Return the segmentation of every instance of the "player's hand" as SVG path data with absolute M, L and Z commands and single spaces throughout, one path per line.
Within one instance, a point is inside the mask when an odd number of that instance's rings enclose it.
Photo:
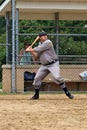
M 29 46 L 26 50 L 26 52 L 29 52 L 32 48 L 32 46 Z

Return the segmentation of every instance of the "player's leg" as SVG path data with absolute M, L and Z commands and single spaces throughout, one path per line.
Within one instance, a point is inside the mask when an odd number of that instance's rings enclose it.
M 72 94 L 71 94 L 67 88 L 64 80 L 60 75 L 60 73 L 59 62 L 57 62 L 55 63 L 49 67 L 49 71 L 50 71 L 54 78 L 56 83 L 60 85 L 60 86 L 64 91 L 66 95 L 67 96 L 71 99 L 73 99 L 74 98 Z
M 42 82 L 42 81 L 49 73 L 49 72 L 45 66 L 41 66 L 37 73 L 36 72 L 36 76 L 35 76 L 33 84 L 35 89 L 35 93 L 33 97 L 31 98 L 34 99 L 39 99 L 39 92 Z

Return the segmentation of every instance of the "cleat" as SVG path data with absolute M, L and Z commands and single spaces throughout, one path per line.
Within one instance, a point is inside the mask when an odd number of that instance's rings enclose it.
M 66 96 L 70 98 L 68 99 L 73 99 L 75 97 L 72 95 L 68 92 L 67 91 Z
M 35 95 L 30 99 L 34 100 L 39 99 L 39 95 Z
M 35 93 L 33 97 L 30 99 L 34 100 L 39 99 L 39 89 L 35 89 Z

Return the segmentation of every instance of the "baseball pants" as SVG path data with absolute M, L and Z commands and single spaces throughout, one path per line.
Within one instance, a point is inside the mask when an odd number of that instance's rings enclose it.
M 39 69 L 34 79 L 33 86 L 34 84 L 35 89 L 39 89 L 42 83 L 42 80 L 50 73 L 51 73 L 53 77 L 55 82 L 58 84 L 60 84 L 61 80 L 60 82 L 61 78 L 63 83 L 61 86 L 63 89 L 65 86 L 64 80 L 61 76 L 60 78 L 60 70 L 59 65 L 59 61 L 58 61 L 54 63 L 49 65 L 42 65 Z

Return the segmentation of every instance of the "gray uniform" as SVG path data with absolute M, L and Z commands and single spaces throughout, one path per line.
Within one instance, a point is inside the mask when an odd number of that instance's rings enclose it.
M 62 86 L 62 88 L 65 87 L 64 80 L 61 76 L 60 78 L 60 73 L 59 62 L 58 58 L 54 50 L 54 48 L 52 42 L 48 39 L 42 43 L 40 41 L 38 47 L 35 47 L 34 49 L 36 53 L 37 51 L 40 60 L 41 62 L 41 66 L 38 71 L 35 77 L 33 84 L 35 87 L 35 89 L 39 89 L 41 85 L 43 79 L 50 73 L 51 73 L 54 78 L 56 83 L 60 84 L 64 84 L 60 86 Z

